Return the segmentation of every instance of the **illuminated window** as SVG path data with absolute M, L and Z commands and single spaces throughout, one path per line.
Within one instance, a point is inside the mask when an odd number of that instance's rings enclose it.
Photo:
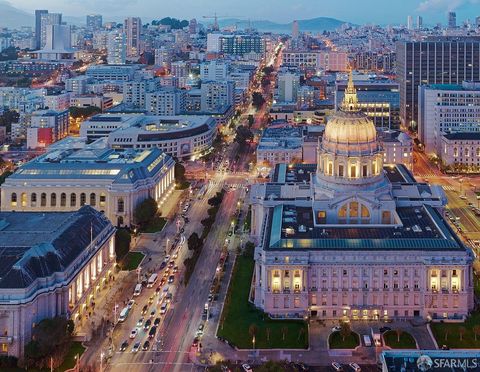
M 21 203 L 22 207 L 26 207 L 27 205 L 27 195 L 26 193 L 22 193 L 21 196 Z
M 333 163 L 329 162 L 328 165 L 328 173 L 329 175 L 333 175 Z
M 90 196 L 90 203 L 88 203 L 92 206 L 96 206 L 96 195 L 95 193 L 91 193 Z
M 101 193 L 100 196 L 100 202 L 99 200 L 100 207 L 104 207 L 106 202 L 106 197 L 105 193 Z
M 356 178 L 357 174 L 356 176 L 356 165 L 351 165 L 350 168 L 350 178 Z
M 17 205 L 17 195 L 16 193 L 12 193 L 11 196 L 11 205 L 12 207 L 16 207 Z

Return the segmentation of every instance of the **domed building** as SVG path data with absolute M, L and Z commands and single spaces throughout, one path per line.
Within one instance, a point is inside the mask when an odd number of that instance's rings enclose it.
M 316 223 L 320 225 L 328 223 L 344 224 L 348 223 L 365 224 L 392 224 L 392 211 L 395 205 L 383 172 L 383 152 L 377 137 L 377 132 L 373 121 L 360 111 L 351 73 L 340 110 L 335 113 L 328 121 L 321 141 L 317 151 L 317 172 L 313 184 L 314 198 L 314 207 L 317 211 L 316 216 Z
M 328 121 L 317 151 L 317 164 L 277 164 L 269 183 L 252 185 L 249 195 L 251 207 L 251 238 L 256 244 L 253 283 L 254 305 L 274 317 L 305 317 L 340 320 L 439 319 L 457 319 L 466 317 L 473 308 L 472 255 L 444 220 L 441 212 L 447 201 L 444 191 L 440 186 L 417 182 L 404 164 L 383 165 L 384 153 L 373 122 L 359 111 L 356 92 L 351 76 L 342 106 Z

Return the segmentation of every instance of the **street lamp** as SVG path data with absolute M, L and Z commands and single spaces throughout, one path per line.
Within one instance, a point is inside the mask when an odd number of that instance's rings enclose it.
M 103 350 L 100 355 L 100 372 L 103 372 L 103 359 L 104 355 Z

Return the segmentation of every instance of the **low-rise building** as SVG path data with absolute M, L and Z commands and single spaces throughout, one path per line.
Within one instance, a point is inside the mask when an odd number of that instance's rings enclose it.
M 48 110 L 35 111 L 31 116 L 31 122 L 26 131 L 27 137 L 27 148 L 32 149 L 42 147 L 46 147 L 68 136 L 69 132 L 69 111 L 67 110 L 60 111 Z
M 43 319 L 61 316 L 75 320 L 92 310 L 92 303 L 100 290 L 104 289 L 114 274 L 113 267 L 115 260 L 114 228 L 106 216 L 87 205 L 77 210 L 70 212 L 52 212 L 48 213 L 32 212 L 0 212 L 0 247 L 2 254 L 0 285 L 0 325 L 2 332 L 0 343 L 2 354 L 22 358 L 24 351 L 24 346 L 30 341 L 33 327 Z
M 441 135 L 441 149 L 439 156 L 442 167 L 447 171 L 462 173 L 478 173 L 480 170 L 480 132 L 458 132 L 456 133 L 449 133 Z
M 107 110 L 113 107 L 113 98 L 111 97 L 100 95 L 91 94 L 89 95 L 75 96 L 70 99 L 70 106 L 75 107 L 83 108 L 90 107 L 96 107 L 102 110 L 102 112 Z
M 6 180 L 1 189 L 1 211 L 39 211 L 44 212 L 73 211 L 85 205 L 89 205 L 104 213 L 116 226 L 131 226 L 134 222 L 134 211 L 137 205 L 147 198 L 152 197 L 161 205 L 174 186 L 174 160 L 167 154 L 156 148 L 133 150 L 110 149 L 106 145 L 106 138 L 87 145 L 84 138 L 69 138 L 52 145 L 46 153 L 21 166 Z
M 383 162 L 385 165 L 402 164 L 411 170 L 413 163 L 413 139 L 405 133 L 400 131 L 387 130 L 385 131 L 379 131 L 379 139 L 383 149 L 384 157 Z

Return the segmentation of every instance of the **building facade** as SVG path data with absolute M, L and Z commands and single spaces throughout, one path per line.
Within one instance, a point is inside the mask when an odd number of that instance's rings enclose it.
M 253 292 L 255 305 L 274 317 L 298 317 L 309 316 L 324 319 L 378 319 L 419 318 L 430 319 L 465 318 L 473 308 L 473 290 L 472 253 L 453 232 L 437 209 L 446 205 L 446 196 L 440 187 L 417 183 L 403 165 L 383 168 L 383 152 L 373 122 L 360 111 L 353 81 L 349 81 L 341 109 L 329 119 L 317 151 L 317 165 L 277 166 L 270 183 L 252 186 L 251 194 L 252 216 L 252 238 L 256 241 Z
M 0 245 L 2 249 L 2 276 L 0 280 L 0 325 L 2 332 L 0 339 L 0 354 L 22 358 L 24 351 L 24 347 L 31 339 L 33 327 L 42 320 L 59 316 L 73 319 L 75 322 L 90 311 L 99 291 L 104 289 L 114 273 L 113 267 L 115 260 L 114 228 L 104 215 L 87 205 L 77 211 L 44 213 L 34 212 L 1 212 L 2 228 L 0 232 Z
M 81 139 L 68 138 L 50 147 L 48 152 L 23 165 L 4 182 L 1 191 L 2 198 L 1 211 L 37 211 L 45 212 L 74 211 L 85 205 L 89 205 L 105 214 L 115 226 L 130 226 L 135 223 L 133 215 L 136 206 L 148 197 L 152 197 L 161 205 L 174 187 L 174 160 L 159 149 L 131 150 L 126 151 L 109 149 L 105 145 L 106 141 L 101 140 L 88 145 Z
M 140 39 L 142 26 L 141 19 L 137 17 L 127 17 L 124 22 L 124 31 L 126 35 L 126 53 L 127 57 L 135 58 L 140 55 Z
M 460 84 L 464 81 L 480 81 L 480 40 L 476 39 L 466 39 L 458 40 L 446 38 L 441 38 L 437 40 L 409 42 L 398 42 L 396 46 L 397 60 L 397 79 L 400 86 L 400 115 L 403 125 L 417 128 L 419 111 L 418 100 L 418 86 L 428 84 Z

